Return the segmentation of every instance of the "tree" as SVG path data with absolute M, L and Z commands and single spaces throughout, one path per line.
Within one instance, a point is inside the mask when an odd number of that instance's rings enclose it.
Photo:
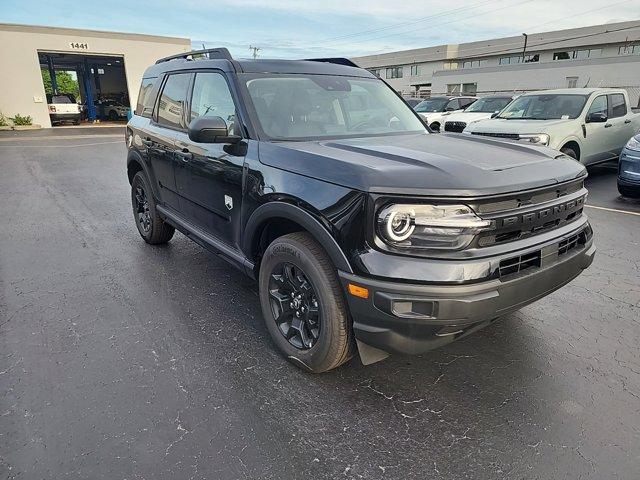
M 63 94 L 73 94 L 77 101 L 80 97 L 79 85 L 77 79 L 70 71 L 55 71 L 58 88 L 58 93 Z M 46 94 L 52 94 L 53 92 L 50 74 L 48 69 L 41 69 L 42 77 Z

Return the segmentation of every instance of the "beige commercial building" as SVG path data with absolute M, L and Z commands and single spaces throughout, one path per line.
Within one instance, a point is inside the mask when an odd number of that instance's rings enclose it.
M 87 30 L 8 24 L 0 24 L 0 112 L 6 117 L 12 117 L 17 114 L 32 116 L 33 122 L 46 127 L 52 126 L 43 77 L 49 78 L 49 71 L 66 72 L 66 78 L 74 79 L 78 83 L 79 97 L 76 101 L 80 104 L 84 103 L 85 117 L 89 108 L 87 104 L 92 103 L 93 115 L 99 117 L 105 114 L 105 105 L 120 104 L 124 107 L 135 107 L 141 78 L 145 69 L 159 58 L 191 50 L 191 39 Z M 93 102 L 87 102 L 87 98 L 92 98 Z
M 353 58 L 354 62 L 386 80 L 392 87 L 406 96 L 455 95 L 484 95 L 496 93 L 517 93 L 543 89 L 575 87 L 616 87 L 628 89 L 633 104 L 638 104 L 640 95 L 640 20 L 632 21 L 492 39 L 460 44 L 442 45 Z

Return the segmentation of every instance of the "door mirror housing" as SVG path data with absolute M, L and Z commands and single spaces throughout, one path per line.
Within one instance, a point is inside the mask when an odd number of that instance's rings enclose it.
M 586 119 L 586 123 L 603 123 L 607 121 L 608 119 L 607 115 L 605 113 L 595 112 L 588 114 L 588 115 Z
M 216 143 L 233 144 L 237 143 L 241 140 L 241 136 L 230 135 L 227 124 L 224 119 L 218 116 L 201 116 L 191 121 L 188 128 L 188 135 L 190 140 L 197 143 Z

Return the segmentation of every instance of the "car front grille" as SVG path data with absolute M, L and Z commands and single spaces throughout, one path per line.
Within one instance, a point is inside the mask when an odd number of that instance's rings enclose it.
M 583 185 L 583 181 L 579 180 L 560 186 L 549 187 L 535 191 L 518 193 L 509 198 L 502 198 L 471 205 L 481 218 L 492 221 L 492 227 L 478 236 L 470 247 L 480 248 L 503 244 L 523 239 L 559 228 L 579 219 L 582 215 L 587 192 Z
M 447 121 L 449 122 L 445 122 L 444 129 L 445 131 L 450 132 L 460 133 L 463 132 L 464 128 L 466 127 L 466 123 L 465 122 L 453 121 Z
M 472 132 L 473 135 L 477 135 L 490 137 L 517 140 L 519 139 L 519 134 L 500 133 L 478 132 Z
M 586 227 L 585 229 L 561 241 L 554 245 L 535 251 L 501 260 L 498 269 L 500 279 L 505 280 L 521 274 L 527 269 L 530 274 L 535 269 L 549 265 L 558 261 L 569 252 L 585 245 L 592 235 L 591 227 Z

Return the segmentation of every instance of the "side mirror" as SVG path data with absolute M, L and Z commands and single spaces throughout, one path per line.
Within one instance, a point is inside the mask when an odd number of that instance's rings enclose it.
M 224 119 L 218 116 L 201 116 L 191 121 L 188 128 L 188 135 L 191 140 L 197 143 L 223 143 L 230 144 L 237 143 L 241 140 L 241 136 L 229 135 L 228 127 Z
M 501 112 L 497 111 L 499 112 L 494 112 L 491 116 L 490 118 L 496 118 L 499 114 Z
M 587 123 L 603 123 L 607 121 L 608 119 L 607 114 L 598 112 L 598 113 L 594 112 L 587 115 L 586 122 Z

